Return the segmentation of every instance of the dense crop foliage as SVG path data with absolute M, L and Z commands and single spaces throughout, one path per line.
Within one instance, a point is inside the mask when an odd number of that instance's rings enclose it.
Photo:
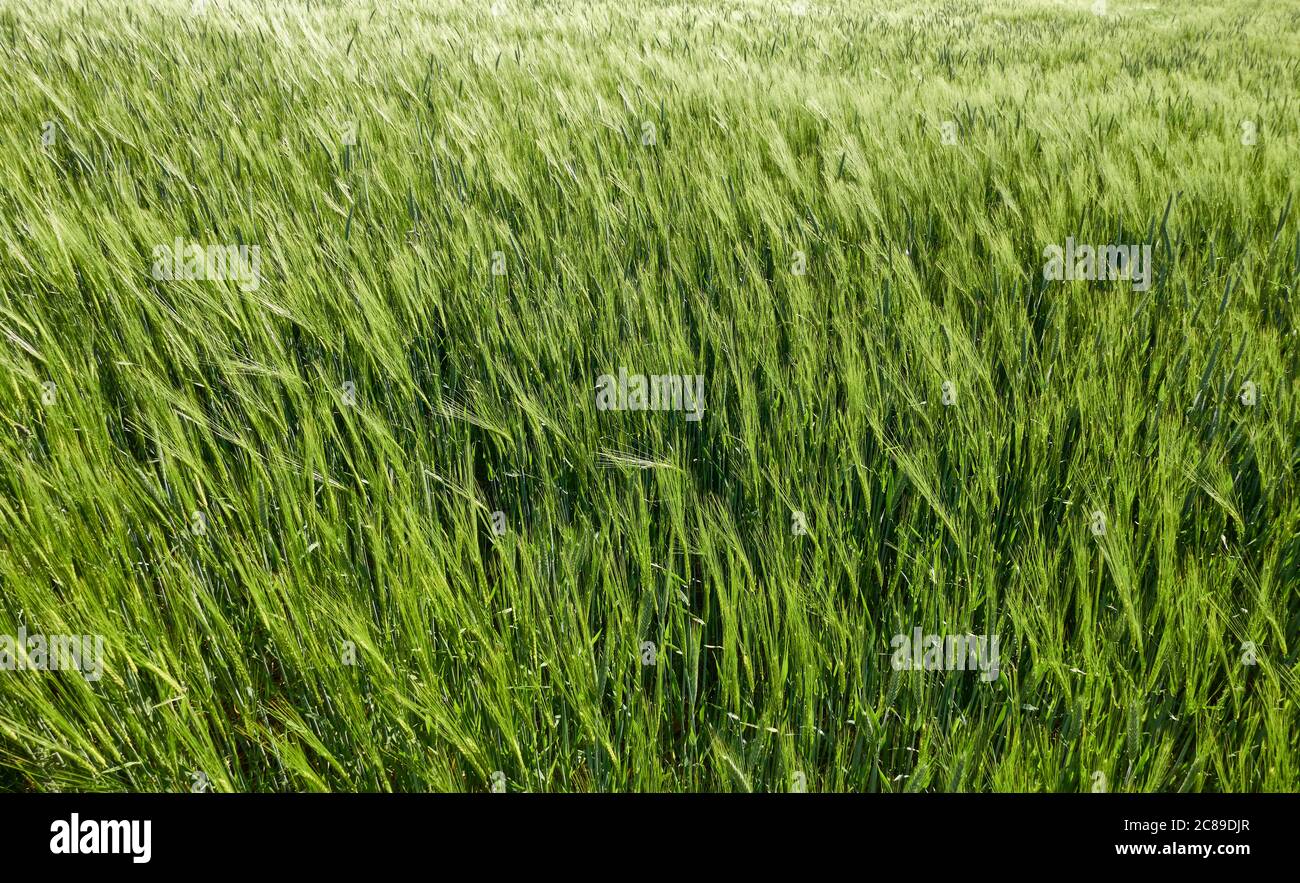
M 1300 526 L 1296 197 L 1300 9 L 1292 2 L 1052 2 L 587 2 L 0 0 L 0 632 L 103 636 L 103 672 L 0 670 L 0 785 L 38 790 L 410 790 L 1094 790 L 1294 790 L 1300 782 Z M 597 408 L 597 378 L 620 371 L 703 377 L 704 415 Z M 891 638 L 917 630 L 999 637 L 997 674 L 897 669 Z M 1045 279 L 1045 250 L 1068 242 L 1149 246 L 1150 281 Z M 190 247 L 230 249 L 224 277 L 185 257 Z

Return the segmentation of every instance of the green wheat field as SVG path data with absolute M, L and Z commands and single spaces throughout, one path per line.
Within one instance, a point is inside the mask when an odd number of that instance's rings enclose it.
M 1293 791 L 1300 788 L 1300 328 L 1297 174 L 1300 169 L 1300 6 L 1290 0 L 921 0 L 677 3 L 654 0 L 0 0 L 0 789 L 16 791 Z M 703 411 L 598 407 L 602 375 L 700 377 Z M 1046 254 L 1069 243 L 1147 248 L 1146 276 L 1049 279 Z M 897 638 L 979 635 L 999 653 L 995 669 L 898 664 Z M 80 666 L 55 665 L 54 636 L 86 636 Z

